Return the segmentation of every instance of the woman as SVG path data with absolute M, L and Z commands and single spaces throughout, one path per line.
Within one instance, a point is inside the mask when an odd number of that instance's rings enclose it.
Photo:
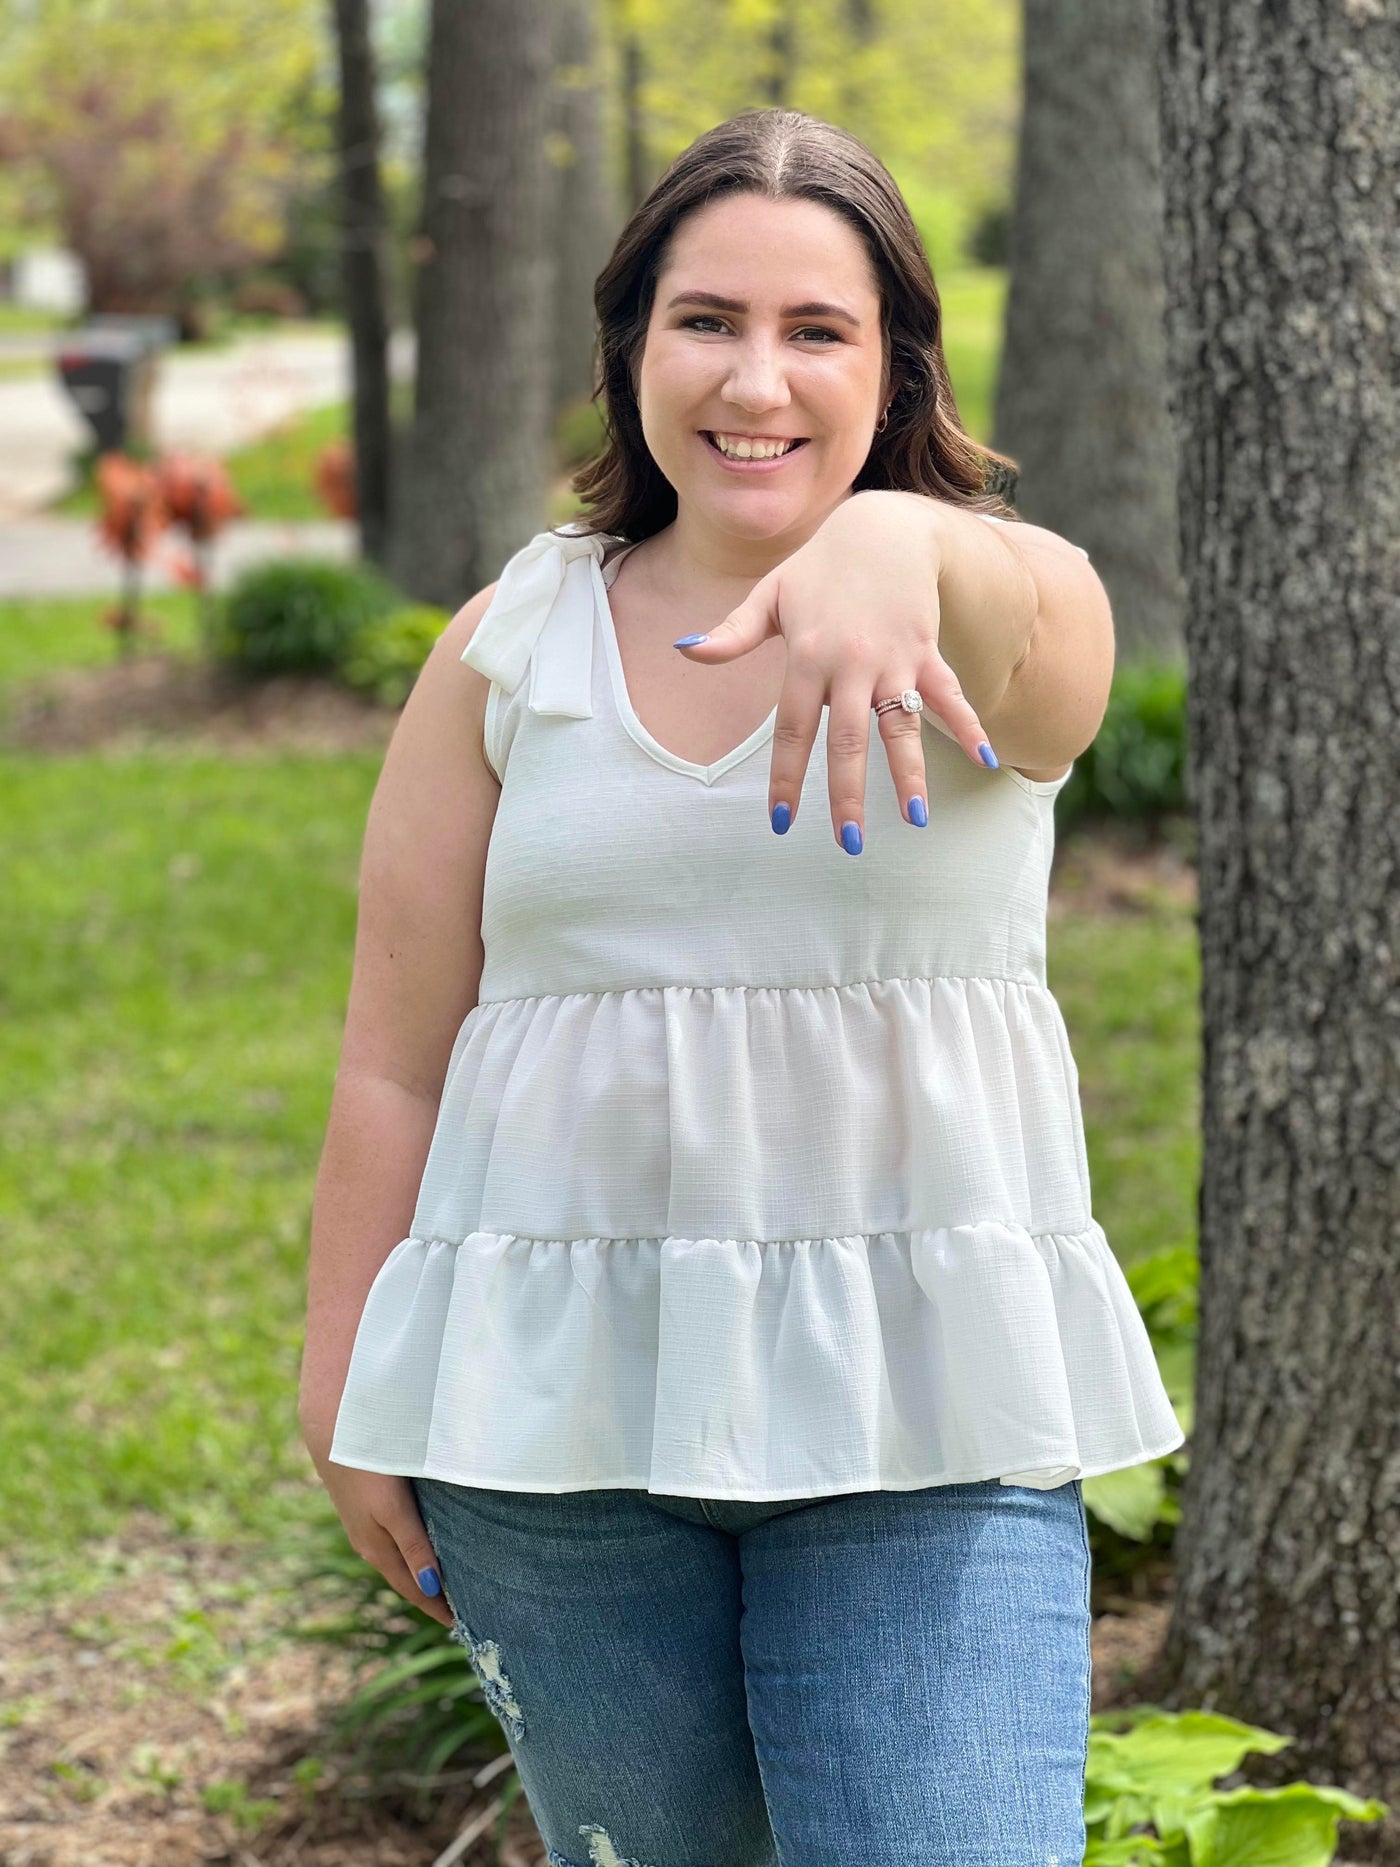
M 941 349 L 939 302 L 919 238 L 891 176 L 854 137 L 794 111 L 754 110 L 712 129 L 677 160 L 627 226 L 597 288 L 608 450 L 576 478 L 588 519 L 534 539 L 449 624 L 403 713 L 369 816 L 348 1027 L 316 1197 L 301 1416 L 308 1445 L 356 1550 L 465 1646 L 509 1741 L 553 1867 L 794 1867 L 922 1861 L 1016 1867 L 1081 1861 L 1090 1675 L 1084 1476 L 1154 1458 L 1183 1442 L 1127 1285 L 1091 1212 L 1075 1067 L 1043 966 L 1053 798 L 1102 719 L 1113 658 L 1108 601 L 1078 547 L 1009 516 L 984 489 L 988 458 L 960 430 Z M 832 839 L 799 807 L 825 773 Z

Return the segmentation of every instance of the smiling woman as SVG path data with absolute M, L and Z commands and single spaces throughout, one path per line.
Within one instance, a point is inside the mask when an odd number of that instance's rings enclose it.
M 346 1056 L 383 1087 L 374 1112 L 411 1102 L 397 1155 L 381 1117 L 339 1144 L 336 1219 L 314 1237 L 327 1316 L 340 1316 L 333 1440 L 316 1444 L 337 1504 L 391 1571 L 438 1585 L 507 1734 L 554 1867 L 589 1858 L 756 1867 L 913 1858 L 1081 1861 L 1089 1696 L 1088 1544 L 1081 1480 L 1159 1456 L 1183 1442 L 1130 1291 L 1092 1210 L 1075 1064 L 1044 965 L 1055 790 L 973 757 L 977 722 L 937 652 L 941 574 L 953 616 L 982 603 L 986 635 L 1006 661 L 1036 619 L 1028 562 L 1001 544 L 985 455 L 961 432 L 942 356 L 937 294 L 906 206 L 882 164 L 851 135 L 795 111 L 761 110 L 722 123 L 680 156 L 627 225 L 597 287 L 608 450 L 578 476 L 586 518 L 530 539 L 451 623 L 408 704 L 370 816 Z M 819 813 L 766 812 L 767 748 L 834 782 L 869 781 L 870 848 L 834 847 Z M 359 1262 L 378 1259 L 363 1305 L 348 1302 L 357 1215 L 422 1138 L 430 1098 L 433 1123 L 410 1226 L 397 1243 L 359 1232 Z M 672 646 L 766 603 L 784 625 L 703 666 Z M 847 560 L 873 539 L 882 602 L 842 613 Z M 943 734 L 912 704 L 870 719 L 870 698 L 920 694 Z M 887 644 L 914 641 L 932 613 L 925 657 L 904 668 Z M 823 641 L 852 678 L 823 696 Z M 906 503 L 947 525 L 940 545 L 906 519 Z

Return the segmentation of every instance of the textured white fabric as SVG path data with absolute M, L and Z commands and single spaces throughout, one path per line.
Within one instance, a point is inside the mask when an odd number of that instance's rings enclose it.
M 849 858 L 830 835 L 823 715 L 792 830 L 775 836 L 765 808 L 774 717 L 709 767 L 679 757 L 655 741 L 630 706 L 607 595 L 620 539 L 543 532 L 512 559 L 463 659 L 490 677 L 485 745 L 503 786 L 486 858 L 479 999 L 457 1034 L 410 1234 L 392 1250 L 367 1295 L 330 1452 L 347 1466 L 523 1491 L 637 1487 L 674 1495 L 769 1500 L 985 1479 L 1044 1488 L 1156 1457 L 1184 1441 L 1127 1284 L 1091 1208 L 1076 1066 L 1045 972 L 1046 896 L 1059 781 L 981 769 L 926 718 L 927 828 L 902 821 L 879 731 L 872 722 L 864 853 Z

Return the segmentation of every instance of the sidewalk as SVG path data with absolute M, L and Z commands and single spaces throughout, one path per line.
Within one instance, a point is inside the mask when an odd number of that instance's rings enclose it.
M 0 599 L 118 594 L 124 570 L 119 559 L 99 545 L 95 519 L 37 517 L 0 522 Z M 270 557 L 309 555 L 345 561 L 358 555 L 358 530 L 352 522 L 328 519 L 304 524 L 243 520 L 232 520 L 214 543 L 209 557 L 213 587 L 222 589 L 248 565 Z M 172 534 L 168 546 L 160 542 L 141 572 L 144 591 L 172 590 L 180 585 L 161 564 L 165 550 L 188 556 L 182 534 Z

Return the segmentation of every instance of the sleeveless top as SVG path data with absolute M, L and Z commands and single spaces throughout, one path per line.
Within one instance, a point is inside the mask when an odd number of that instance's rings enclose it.
M 511 558 L 462 658 L 490 678 L 484 748 L 502 786 L 485 861 L 480 994 L 455 1038 L 410 1232 L 389 1254 L 366 1296 L 329 1455 L 348 1466 L 522 1492 L 634 1487 L 674 1496 L 770 1500 L 991 1479 L 1042 1489 L 1152 1459 L 1184 1443 L 1137 1306 L 1091 1207 L 1076 1065 L 1044 965 L 1055 781 L 981 768 L 925 718 L 928 826 L 905 823 L 872 718 L 864 852 L 854 860 L 833 843 L 826 788 L 824 709 L 793 828 L 776 836 L 766 810 L 774 714 L 709 766 L 678 757 L 652 738 L 629 701 L 607 590 L 624 540 L 569 527 L 539 534 Z

